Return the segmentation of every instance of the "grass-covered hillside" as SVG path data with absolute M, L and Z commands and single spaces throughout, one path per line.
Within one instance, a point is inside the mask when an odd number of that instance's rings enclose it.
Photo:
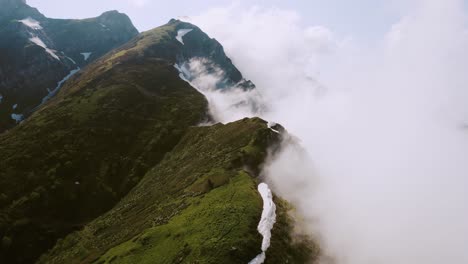
M 0 136 L 0 235 L 2 242 L 0 253 L 0 263 L 28 263 L 54 244 L 56 239 L 82 227 L 87 222 L 109 209 L 133 187 L 149 169 L 160 161 L 178 142 L 189 126 L 196 125 L 204 119 L 207 105 L 205 98 L 188 84 L 180 79 L 172 61 L 161 59 L 155 56 L 112 56 L 91 65 L 67 83 L 60 94 L 23 123 Z
M 259 169 L 266 156 L 267 150 L 279 140 L 278 135 L 268 128 L 266 122 L 259 119 L 247 119 L 225 125 L 220 124 L 207 127 L 196 126 L 207 119 L 207 100 L 180 77 L 174 65 L 182 56 L 213 56 L 204 52 L 211 39 L 200 33 L 201 42 L 192 34 L 197 45 L 192 45 L 189 38 L 184 46 L 175 39 L 178 29 L 191 25 L 173 20 L 165 26 L 141 34 L 128 43 L 89 65 L 67 82 L 58 95 L 44 105 L 23 123 L 0 135 L 0 263 L 164 263 L 246 263 L 260 252 L 261 238 L 256 229 L 262 210 L 262 200 L 256 189 Z M 304 263 L 311 250 L 307 244 L 295 244 L 291 238 L 291 227 L 286 212 L 288 206 L 278 198 L 278 222 L 273 231 L 271 254 L 266 263 Z M 226 56 L 218 50 L 217 56 Z M 231 63 L 227 57 L 224 62 Z
M 261 238 L 256 229 L 262 210 L 262 201 L 257 191 L 258 180 L 253 173 L 265 158 L 267 148 L 277 142 L 279 136 L 268 128 L 265 121 L 258 119 L 245 119 L 228 125 L 219 124 L 209 127 L 191 127 L 172 151 L 156 166 L 149 171 L 138 185 L 116 206 L 112 210 L 88 224 L 83 230 L 74 233 L 59 242 L 51 252 L 41 258 L 41 263 L 247 263 L 260 252 Z M 310 252 L 307 247 L 295 245 L 290 241 L 287 219 L 285 213 L 285 207 L 279 202 L 279 220 L 271 251 L 275 258 L 271 258 L 267 263 L 303 263 Z

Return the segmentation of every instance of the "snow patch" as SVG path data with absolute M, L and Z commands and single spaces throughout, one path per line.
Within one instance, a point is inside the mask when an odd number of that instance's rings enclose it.
M 67 56 L 65 57 L 70 60 L 72 63 L 76 65 L 77 63 L 71 58 Z
M 265 253 L 270 245 L 271 231 L 276 221 L 276 206 L 273 201 L 273 197 L 272 193 L 267 184 L 262 183 L 258 185 L 258 190 L 263 200 L 263 209 L 260 221 L 257 228 L 258 232 L 263 236 L 262 244 L 261 248 L 262 252 L 253 259 L 249 264 L 260 264 L 264 262 L 265 258 Z
M 83 55 L 85 61 L 87 61 L 91 55 L 93 53 L 91 52 L 84 52 L 79 54 Z
M 56 55 L 54 50 L 49 49 L 45 44 L 39 37 L 35 36 L 29 39 L 29 40 L 35 44 L 45 49 L 47 53 L 48 53 L 53 57 L 58 60 L 60 60 L 58 56 Z
M 25 117 L 21 114 L 13 114 L 15 113 L 11 114 L 11 119 L 15 120 L 17 124 L 21 122 L 24 118 Z
M 186 34 L 192 31 L 194 29 L 181 29 L 179 30 L 178 30 L 176 38 L 180 43 L 184 45 L 183 38 Z
M 41 103 L 38 107 L 34 108 L 36 109 L 40 106 L 46 102 L 51 98 L 59 91 L 63 84 L 63 83 L 69 79 L 80 70 L 79 66 L 78 68 L 73 70 L 66 76 L 60 81 L 57 84 L 56 88 L 52 90 L 48 89 L 49 94 L 43 98 Z
M 190 81 L 191 77 L 192 77 L 190 72 L 186 64 L 186 63 L 179 65 L 177 63 L 173 65 L 179 72 L 179 77 L 183 80 L 190 83 Z
M 275 122 L 268 122 L 268 128 L 274 132 L 278 134 L 280 134 L 280 133 L 279 131 L 274 129 L 273 127 L 278 124 L 274 123 Z
M 30 28 L 34 30 L 39 30 L 43 29 L 39 22 L 34 19 L 30 17 L 23 19 L 18 21 Z
M 258 255 L 252 260 L 247 264 L 260 264 L 264 263 L 266 257 L 265 252 L 262 252 L 262 253 Z
M 13 111 L 14 109 L 15 111 L 18 106 L 18 104 L 14 104 L 12 107 Z

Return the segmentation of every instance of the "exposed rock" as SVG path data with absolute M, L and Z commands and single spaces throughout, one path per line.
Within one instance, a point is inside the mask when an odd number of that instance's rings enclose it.
M 5 130 L 16 125 L 16 121 L 11 118 L 12 114 L 22 114 L 28 116 L 42 101 L 48 94 L 69 72 L 93 61 L 112 49 L 125 43 L 138 33 L 127 16 L 116 11 L 107 12 L 96 18 L 79 20 L 73 19 L 49 19 L 42 15 L 38 10 L 27 5 L 25 1 L 15 0 L 0 0 L 0 94 L 4 97 L 0 106 L 0 133 Z M 87 60 L 80 54 L 84 52 L 92 52 L 91 57 Z M 19 108 L 14 110 L 10 109 L 13 104 L 20 104 Z
M 169 25 L 174 25 L 177 30 L 192 29 L 192 31 L 184 36 L 184 45 L 182 45 L 182 50 L 177 59 L 178 64 L 183 63 L 193 58 L 199 57 L 208 59 L 210 63 L 214 63 L 218 67 L 222 69 L 226 77 L 223 83 L 218 84 L 220 89 L 236 85 L 246 89 L 254 89 L 255 85 L 250 81 L 244 79 L 241 73 L 234 65 L 229 57 L 225 54 L 223 46 L 215 39 L 211 38 L 205 33 L 197 27 L 192 24 L 173 19 L 169 23 Z M 209 64 L 204 66 L 210 66 Z

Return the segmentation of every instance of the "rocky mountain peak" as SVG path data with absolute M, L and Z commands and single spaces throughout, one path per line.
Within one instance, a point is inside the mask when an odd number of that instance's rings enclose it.
M 0 4 L 5 5 L 5 7 L 9 7 L 7 6 L 14 7 L 14 6 L 18 7 L 22 5 L 25 5 L 26 3 L 26 1 L 24 0 L 0 0 Z
M 175 19 L 171 19 L 168 23 L 168 25 L 172 25 L 175 29 L 175 34 L 180 35 L 183 31 L 191 33 L 182 35 L 184 39 L 183 43 L 182 50 L 177 59 L 177 63 L 183 63 L 194 58 L 202 58 L 206 59 L 210 62 L 204 66 L 208 67 L 208 71 L 215 71 L 215 68 L 220 69 L 224 72 L 225 79 L 217 85 L 222 89 L 223 88 L 233 86 L 241 87 L 245 89 L 252 89 L 256 87 L 252 82 L 245 79 L 244 78 L 241 73 L 234 65 L 230 58 L 226 54 L 222 45 L 215 39 L 210 37 L 198 27 L 190 23 Z
M 36 9 L 27 5 L 25 0 L 0 0 L 0 95 L 2 99 L 0 103 L 0 133 L 14 126 L 29 115 L 58 91 L 65 80 L 70 77 L 70 73 L 75 73 L 81 68 L 114 48 L 124 44 L 139 33 L 127 15 L 114 11 L 105 12 L 98 17 L 85 19 L 51 19 L 44 16 Z
M 117 21 L 121 20 L 126 22 L 130 20 L 128 16 L 126 14 L 118 12 L 117 10 L 112 10 L 102 13 L 99 17 L 98 15 L 97 19 L 102 22 L 111 21 Z
M 126 14 L 118 12 L 117 10 L 111 10 L 113 11 L 109 11 L 105 12 L 96 18 L 97 21 L 103 25 L 109 27 L 124 31 L 131 32 L 135 35 L 139 33 L 133 25 L 130 19 Z
M 105 18 L 114 17 L 114 18 L 116 17 L 127 16 L 123 13 L 121 13 L 117 10 L 110 10 L 108 11 L 107 11 L 103 13 L 98 17 L 101 18 Z
M 0 22 L 7 21 L 13 19 L 22 19 L 28 17 L 32 17 L 36 19 L 41 19 L 45 17 L 36 9 L 32 7 L 27 4 L 25 0 L 0 0 Z

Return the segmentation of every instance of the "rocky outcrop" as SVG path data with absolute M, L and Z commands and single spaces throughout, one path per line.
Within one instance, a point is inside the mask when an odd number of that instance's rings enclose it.
M 214 71 L 216 67 L 222 70 L 225 78 L 218 85 L 220 89 L 236 86 L 246 89 L 254 89 L 255 87 L 253 83 L 245 79 L 244 78 L 241 73 L 234 65 L 229 57 L 225 54 L 223 46 L 215 39 L 211 38 L 205 33 L 197 27 L 192 24 L 173 19 L 169 23 L 169 25 L 174 25 L 177 31 L 185 30 L 189 29 L 190 31 L 183 36 L 183 41 L 182 50 L 177 59 L 178 64 L 182 64 L 194 58 L 201 58 L 206 59 L 205 67 Z
M 73 71 L 80 68 L 93 61 L 114 48 L 118 47 L 137 35 L 137 31 L 127 16 L 116 11 L 107 12 L 96 18 L 78 20 L 74 19 L 49 19 L 42 15 L 38 10 L 27 5 L 23 0 L 0 0 L 0 95 L 2 99 L 0 103 L 0 133 L 5 130 L 11 128 L 33 112 L 40 105 L 58 90 L 63 82 L 60 82 Z
M 0 0 L 0 26 L 12 19 L 18 19 L 18 17 L 24 18 L 27 17 L 31 17 L 35 19 L 41 19 L 46 18 L 35 8 L 31 7 L 27 4 L 25 0 Z

